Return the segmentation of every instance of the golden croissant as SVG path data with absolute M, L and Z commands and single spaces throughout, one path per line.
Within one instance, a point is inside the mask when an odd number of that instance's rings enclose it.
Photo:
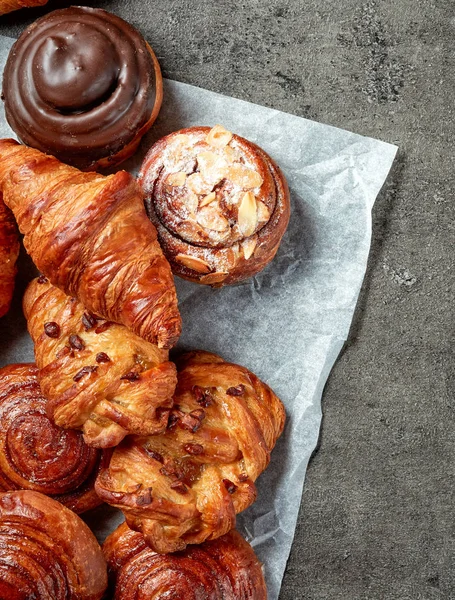
M 42 276 L 31 282 L 25 293 L 23 304 L 29 332 L 35 344 L 35 356 L 39 371 L 40 387 L 48 401 L 47 411 L 57 425 L 66 428 L 83 429 L 85 443 L 97 447 L 109 447 L 117 445 L 127 434 L 149 435 L 162 432 L 166 427 L 173 394 L 177 381 L 175 364 L 168 361 L 168 351 L 147 342 L 121 325 L 100 319 L 85 309 L 81 303 L 50 284 L 46 278 Z
M 123 171 L 107 176 L 84 172 L 59 162 L 56 158 L 19 144 L 13 140 L 0 140 L 0 190 L 3 194 L 5 204 L 12 210 L 24 237 L 25 248 L 41 272 L 68 295 L 77 298 L 88 310 L 108 320 L 123 324 L 138 335 L 162 348 L 172 347 L 180 335 L 181 323 L 172 273 L 158 243 L 156 230 L 147 217 L 139 188 L 131 175 Z
M 45 5 L 49 0 L 0 0 L 0 15 L 2 15 L 22 8 L 31 7 L 36 7 Z
M 285 417 L 283 405 L 270 388 L 245 368 L 226 362 L 218 356 L 207 352 L 198 351 L 183 356 L 178 366 L 178 382 L 167 430 L 164 434 L 139 438 L 127 438 L 114 451 L 108 468 L 102 469 L 95 484 L 95 490 L 103 500 L 123 510 L 129 527 L 143 533 L 150 547 L 159 554 L 182 550 L 189 544 L 195 544 L 224 535 L 234 527 L 236 515 L 250 505 L 257 497 L 254 482 L 269 463 L 271 451 L 283 429 Z
M 2 201 L 1 192 L 0 195 L 0 317 L 4 316 L 9 309 L 14 289 L 14 283 L 16 272 L 16 261 L 19 254 L 19 239 L 16 225 L 13 216 L 11 212 Z

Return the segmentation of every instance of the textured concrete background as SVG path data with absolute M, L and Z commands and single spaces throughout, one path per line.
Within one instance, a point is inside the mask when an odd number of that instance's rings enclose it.
M 280 600 L 443 600 L 455 598 L 453 492 L 455 471 L 453 338 L 454 242 L 453 178 L 455 130 L 453 125 L 455 5 L 453 0 L 248 0 L 239 3 L 228 0 L 93 0 L 91 4 L 115 11 L 140 29 L 155 48 L 165 76 L 399 144 L 400 154 L 392 174 L 375 207 L 373 241 L 368 271 L 348 343 L 331 376 L 323 398 L 324 418 L 320 445 L 308 472 L 296 537 Z M 18 13 L 1 19 L 0 34 L 16 35 L 44 9 Z M 46 10 L 71 3 L 51 1 Z

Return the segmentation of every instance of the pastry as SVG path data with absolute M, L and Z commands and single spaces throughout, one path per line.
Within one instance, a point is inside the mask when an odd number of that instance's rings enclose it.
M 74 513 L 56 501 L 37 492 L 27 491 L 0 493 L 0 598 L 11 600 L 100 600 L 107 586 L 107 568 L 102 552 L 95 537 L 85 523 Z
M 124 324 L 138 335 L 162 348 L 172 347 L 180 335 L 181 323 L 172 273 L 158 243 L 156 230 L 146 216 L 139 188 L 131 175 L 123 171 L 106 177 L 95 173 L 84 173 L 34 149 L 19 144 L 13 140 L 0 140 L 0 187 L 5 203 L 13 212 L 24 237 L 24 245 L 39 270 L 68 295 L 79 299 L 89 311 L 108 320 Z
M 170 555 L 158 555 L 148 548 L 142 535 L 129 529 L 126 524 L 122 524 L 104 543 L 103 549 L 115 587 L 114 600 L 159 600 L 163 598 L 171 598 L 175 600 L 266 600 L 267 592 L 260 564 L 251 546 L 234 530 L 214 541 L 209 541 L 197 546 L 189 546 L 185 551 Z
M 12 48 L 5 67 L 3 82 L 3 92 L 8 123 L 24 143 L 56 157 L 85 171 L 118 164 L 134 153 L 142 137 L 155 121 L 162 102 L 162 79 L 159 65 L 155 55 L 138 31 L 119 17 L 102 9 L 83 7 L 71 7 L 54 11 L 37 20 L 26 29 Z
M 274 257 L 289 221 L 290 203 L 288 186 L 280 170 L 266 153 L 253 143 L 217 125 L 211 129 L 207 127 L 195 127 L 178 131 L 160 140 L 151 148 L 144 161 L 139 178 L 144 193 L 147 213 L 157 228 L 160 242 L 175 274 L 195 282 L 219 286 L 238 282 L 254 275 L 263 269 Z
M 14 289 L 14 283 L 16 272 L 16 261 L 19 254 L 19 239 L 16 225 L 11 211 L 7 208 L 3 202 L 1 192 L 0 195 L 0 317 L 4 316 L 9 309 Z
M 0 15 L 2 15 L 22 8 L 31 7 L 36 7 L 45 5 L 49 0 L 0 0 Z
M 218 356 L 207 352 L 198 351 L 184 355 L 178 363 L 178 383 L 174 398 L 175 404 L 169 418 L 168 428 L 164 434 L 150 437 L 126 438 L 114 451 L 108 467 L 101 470 L 95 485 L 98 495 L 106 502 L 122 509 L 131 528 L 142 532 L 151 548 L 160 554 L 182 550 L 189 544 L 195 544 L 222 536 L 235 526 L 235 515 L 249 506 L 257 498 L 254 482 L 269 463 L 271 451 L 283 429 L 285 416 L 283 405 L 270 388 L 245 368 L 226 362 Z
M 85 444 L 79 432 L 63 430 L 54 425 L 46 414 L 46 401 L 40 389 L 37 377 L 38 369 L 34 364 L 15 364 L 0 369 L 0 491 L 7 491 L 21 489 L 33 490 L 51 496 L 75 512 L 80 513 L 100 505 L 101 501 L 94 491 L 94 481 L 99 467 L 101 455 L 100 451 L 89 447 Z
M 35 354 L 41 388 L 48 401 L 47 410 L 57 425 L 67 428 L 83 429 L 85 442 L 91 446 L 104 447 L 115 446 L 128 434 L 152 435 L 165 430 L 177 380 L 175 364 L 168 361 L 168 352 L 140 338 L 123 326 L 94 317 L 80 302 L 65 295 L 62 291 L 51 285 L 46 278 L 41 277 L 31 282 L 25 293 L 23 304 L 29 332 L 35 344 Z

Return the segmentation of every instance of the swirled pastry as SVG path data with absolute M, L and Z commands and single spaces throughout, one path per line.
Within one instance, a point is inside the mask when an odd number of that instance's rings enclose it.
M 49 1 L 47 0 L 0 0 L 0 15 L 2 15 L 22 8 L 31 7 L 36 7 L 44 5 Z
M 37 492 L 29 491 L 0 493 L 0 598 L 7 600 L 100 600 L 107 586 L 107 568 L 102 552 L 95 537 L 85 523 L 73 512 L 54 500 Z
M 16 225 L 12 213 L 3 202 L 1 192 L 0 194 L 0 317 L 4 316 L 9 309 L 14 289 L 14 283 L 16 272 L 16 261 L 19 254 L 19 239 Z
M 0 369 L 0 491 L 10 491 L 20 489 L 33 490 L 51 496 L 75 512 L 80 513 L 102 504 L 94 490 L 94 483 L 101 457 L 100 451 L 89 447 L 85 444 L 79 432 L 60 429 L 52 423 L 46 413 L 46 401 L 40 389 L 37 377 L 38 369 L 34 364 L 15 364 Z
M 133 27 L 117 16 L 101 9 L 84 7 L 71 7 L 52 12 L 32 23 L 22 34 L 11 50 L 4 72 L 3 89 L 6 116 L 9 124 L 23 142 L 83 170 L 91 170 L 120 163 L 134 153 L 142 137 L 156 119 L 162 102 L 162 79 L 159 64 L 151 48 Z
M 13 140 L 0 140 L 0 188 L 5 203 L 12 211 L 24 236 L 24 245 L 38 269 L 69 296 L 77 297 L 88 310 L 111 321 L 121 323 L 148 341 L 164 348 L 172 347 L 180 336 L 181 323 L 172 273 L 158 243 L 156 230 L 146 216 L 140 191 L 131 175 L 123 171 L 106 177 L 95 173 L 83 173 L 58 161 L 53 157 L 19 144 Z
M 140 338 L 124 327 L 98 318 L 86 310 L 81 303 L 67 296 L 49 283 L 45 277 L 33 280 L 26 291 L 23 304 L 29 332 L 35 344 L 35 356 L 38 367 L 41 388 L 48 401 L 47 410 L 57 425 L 67 428 L 83 429 L 86 444 L 98 447 L 114 447 L 129 433 L 147 435 L 159 433 L 165 430 L 176 384 L 176 366 L 168 360 L 168 352 Z
M 114 600 L 159 600 L 163 598 L 171 598 L 175 600 L 266 600 L 267 593 L 260 563 L 250 546 L 235 529 L 214 541 L 209 541 L 197 546 L 190 546 L 183 552 L 165 555 L 156 554 L 148 547 L 142 535 L 129 529 L 126 524 L 122 525 L 106 539 L 103 549 L 109 568 L 115 582 Z
M 211 129 L 207 127 L 195 127 L 178 131 L 158 141 L 151 149 L 144 160 L 139 179 L 144 192 L 147 211 L 157 229 L 162 248 L 176 274 L 191 281 L 218 286 L 237 282 L 254 275 L 264 268 L 274 257 L 289 221 L 290 205 L 288 186 L 280 170 L 266 153 L 253 143 L 217 125 Z
M 217 355 L 198 351 L 183 356 L 178 365 L 178 382 L 167 431 L 161 435 L 124 440 L 114 451 L 108 468 L 101 471 L 95 485 L 96 491 L 104 501 L 122 509 L 131 528 L 142 532 L 151 548 L 160 553 L 172 552 L 184 549 L 187 544 L 195 544 L 222 536 L 235 526 L 235 515 L 249 506 L 256 498 L 255 480 L 269 463 L 271 451 L 283 429 L 285 416 L 283 405 L 270 388 L 245 368 L 226 362 Z

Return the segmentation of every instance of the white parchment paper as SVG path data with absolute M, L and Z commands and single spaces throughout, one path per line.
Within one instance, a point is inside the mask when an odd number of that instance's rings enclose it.
M 391 167 L 397 148 L 386 143 L 177 82 L 165 81 L 164 103 L 158 121 L 144 141 L 138 154 L 124 166 L 136 173 L 145 152 L 156 139 L 172 131 L 189 126 L 223 124 L 226 128 L 255 142 L 272 156 L 285 173 L 291 189 L 292 209 L 290 224 L 276 257 L 264 271 L 244 284 L 215 290 L 180 280 L 176 281 L 184 328 L 178 348 L 208 350 L 247 367 L 269 384 L 285 403 L 288 418 L 285 432 L 275 448 L 270 466 L 258 481 L 259 499 L 238 518 L 239 529 L 253 545 L 265 568 L 270 600 L 277 600 L 294 534 L 307 464 L 317 442 L 321 417 L 321 394 L 330 371 L 347 336 L 365 271 L 370 244 L 372 205 Z M 0 367 L 10 362 L 33 361 L 33 345 L 27 334 L 20 307 L 21 293 L 34 268 L 22 256 L 17 294 L 12 312 L 0 321 Z M 123 519 L 116 511 L 102 506 L 86 518 L 101 539 Z M 0 37 L 0 67 L 2 71 L 12 40 Z M 0 106 L 0 136 L 15 137 L 7 125 Z

